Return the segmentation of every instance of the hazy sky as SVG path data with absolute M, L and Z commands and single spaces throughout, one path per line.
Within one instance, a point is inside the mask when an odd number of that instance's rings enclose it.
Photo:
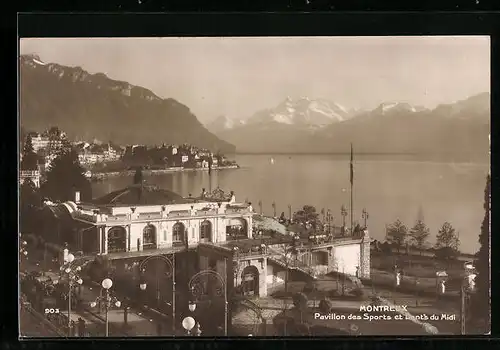
M 349 108 L 373 108 L 383 101 L 403 101 L 432 108 L 441 103 L 449 103 L 481 92 L 490 91 L 490 37 L 274 37 L 252 38 L 105 38 L 21 39 L 21 54 L 37 53 L 43 61 L 72 66 L 80 66 L 91 73 L 103 72 L 111 78 L 147 88 L 162 98 L 171 97 L 188 106 L 203 123 L 219 115 L 237 118 L 248 117 L 260 109 L 274 107 L 288 96 L 295 97 L 325 98 Z

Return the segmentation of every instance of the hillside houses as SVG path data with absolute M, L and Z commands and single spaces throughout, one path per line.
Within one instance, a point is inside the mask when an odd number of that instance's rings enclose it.
M 34 150 L 38 156 L 38 169 L 42 175 L 48 170 L 52 162 L 57 156 L 62 147 L 70 147 L 77 152 L 80 164 L 88 170 L 99 171 L 119 171 L 128 169 L 138 166 L 154 169 L 160 169 L 176 167 L 187 168 L 203 168 L 208 169 L 210 165 L 214 168 L 229 165 L 236 165 L 235 162 L 230 161 L 218 153 L 214 155 L 212 151 L 187 144 L 180 145 L 176 144 L 155 146 L 137 145 L 130 145 L 122 147 L 111 142 L 103 143 L 97 140 L 68 142 L 65 133 L 54 127 L 41 134 L 31 132 L 24 135 L 30 135 Z
M 116 161 L 120 159 L 122 155 L 122 149 L 118 146 L 110 143 L 104 144 L 91 144 L 87 142 L 79 142 L 74 144 L 74 148 L 75 147 L 78 154 L 78 159 L 82 165 L 87 166 L 94 165 L 98 163 L 111 162 Z
M 42 151 L 46 151 L 48 153 L 55 153 L 60 150 L 66 137 L 66 134 L 54 128 L 54 131 L 53 129 L 40 133 L 33 132 L 29 133 L 31 137 L 34 153 L 38 153 Z
M 194 168 L 209 168 L 210 162 L 213 167 L 232 164 L 224 157 L 220 155 L 215 155 L 209 150 L 199 148 L 195 146 L 186 144 L 178 145 L 175 144 L 171 145 L 162 144 L 161 146 L 149 147 L 142 145 L 130 145 L 126 147 L 122 160 L 129 166 L 140 165 L 155 168 L 173 167 Z

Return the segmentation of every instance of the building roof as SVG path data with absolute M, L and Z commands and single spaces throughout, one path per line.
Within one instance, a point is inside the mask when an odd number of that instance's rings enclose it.
M 258 230 L 272 230 L 277 232 L 283 235 L 287 235 L 287 230 L 285 226 L 281 224 L 276 220 L 275 219 L 259 215 L 253 215 L 253 227 L 257 229 Z
M 60 220 L 64 222 L 72 222 L 73 218 L 70 211 L 66 205 L 62 204 L 57 204 L 59 205 L 47 205 L 43 207 L 43 211 L 57 220 Z
M 174 204 L 189 203 L 193 200 L 185 199 L 177 193 L 154 186 L 141 184 L 139 185 L 133 185 L 107 194 L 99 198 L 93 200 L 92 203 L 96 205 L 112 205 L 116 206 L 125 205 L 161 205 Z

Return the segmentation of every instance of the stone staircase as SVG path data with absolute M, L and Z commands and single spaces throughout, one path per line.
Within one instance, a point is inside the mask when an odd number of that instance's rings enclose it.
M 275 257 L 271 257 L 267 259 L 275 263 L 285 269 L 287 269 L 287 268 L 291 270 L 299 271 L 309 276 L 315 278 L 314 273 L 310 266 L 296 259 L 292 259 L 288 262 L 286 261 L 284 257 L 279 258 Z

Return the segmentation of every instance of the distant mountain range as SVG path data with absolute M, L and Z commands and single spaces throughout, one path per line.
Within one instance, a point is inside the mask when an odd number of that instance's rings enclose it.
M 352 110 L 348 110 L 339 104 L 323 99 L 310 99 L 306 96 L 295 100 L 290 97 L 288 97 L 275 108 L 258 111 L 247 119 L 243 120 L 234 120 L 224 116 L 220 116 L 206 126 L 208 129 L 216 133 L 242 126 L 254 126 L 274 124 L 285 125 L 291 125 L 308 129 L 314 129 L 334 123 L 344 121 L 352 117 L 358 111 Z
M 21 125 L 28 131 L 43 131 L 54 125 L 66 132 L 69 138 L 75 139 L 111 141 L 122 145 L 137 144 L 151 145 L 164 143 L 171 144 L 181 144 L 186 143 L 224 153 L 231 153 L 235 151 L 234 145 L 221 140 L 206 129 L 190 111 L 188 107 L 170 98 L 162 99 L 149 90 L 120 81 L 112 80 L 102 73 L 90 74 L 79 67 L 68 67 L 53 63 L 44 63 L 37 55 L 21 55 L 20 60 L 20 115 Z
M 300 99 L 294 102 L 290 97 L 275 108 L 259 112 L 245 121 L 233 121 L 225 117 L 221 117 L 206 126 L 221 138 L 235 145 L 239 153 L 338 153 L 349 152 L 350 142 L 354 144 L 357 152 L 366 153 L 395 153 L 420 155 L 427 158 L 466 159 L 488 159 L 490 120 L 490 93 L 482 93 L 460 101 L 439 106 L 432 110 L 406 103 L 390 102 L 383 103 L 371 111 L 355 111 L 346 109 L 338 104 L 324 100 Z

